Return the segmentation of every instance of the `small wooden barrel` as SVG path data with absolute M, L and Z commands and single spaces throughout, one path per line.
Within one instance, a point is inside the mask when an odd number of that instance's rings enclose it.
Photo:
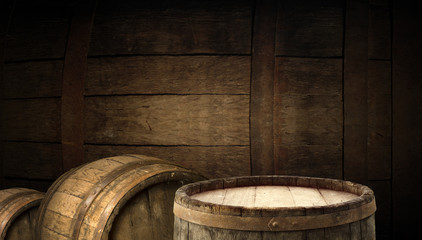
M 240 239 L 371 239 L 375 239 L 375 224 L 374 213 L 376 209 L 375 198 L 372 190 L 365 186 L 346 181 L 318 178 L 283 176 L 253 176 L 210 180 L 193 183 L 181 187 L 176 193 L 174 207 L 175 221 L 174 240 Z
M 45 194 L 35 190 L 24 188 L 11 188 L 9 189 L 0 190 L 0 232 L 1 236 L 0 239 L 13 240 L 20 240 L 24 239 L 31 240 L 33 236 L 34 222 L 36 216 L 36 212 L 44 195 Z
M 198 174 L 166 161 L 151 157 L 139 155 L 126 155 L 101 159 L 70 170 L 57 179 L 48 190 L 39 210 L 38 224 L 36 228 L 36 239 L 41 240 L 87 239 L 91 240 L 120 239 L 128 240 L 133 239 L 170 239 L 173 234 L 173 217 L 172 210 L 175 192 L 181 185 L 205 179 Z

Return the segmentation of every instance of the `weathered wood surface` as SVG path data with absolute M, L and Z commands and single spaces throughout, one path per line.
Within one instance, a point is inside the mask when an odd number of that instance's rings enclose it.
M 33 232 L 35 224 L 37 209 L 44 195 L 45 194 L 31 189 L 23 188 L 9 188 L 7 189 L 0 190 L 0 238 L 6 240 L 17 240 L 26 239 L 31 240 L 33 236 Z
M 367 153 L 368 169 L 368 180 L 386 180 L 391 178 L 391 133 L 392 129 L 391 88 L 391 61 L 383 61 L 369 60 L 368 63 L 368 141 Z
M 40 98 L 38 99 L 6 100 L 2 100 L 0 104 L 2 112 L 0 119 L 1 140 L 19 141 L 51 142 L 60 142 L 60 99 L 54 98 Z
M 88 58 L 87 79 L 85 85 L 85 95 L 144 94 L 249 94 L 250 76 L 250 56 L 134 56 L 130 57 L 114 57 Z
M 63 170 L 68 170 L 83 163 L 84 149 L 83 151 L 84 137 L 84 85 L 87 72 L 87 57 L 91 31 L 97 0 L 90 0 L 78 4 L 73 14 L 66 43 L 66 51 L 64 61 L 62 83 L 61 110 L 61 130 Z
M 249 187 L 241 187 L 221 189 L 207 191 L 192 195 L 191 198 L 201 201 L 216 204 L 245 207 L 248 208 L 267 208 L 290 207 L 301 207 L 324 206 L 330 204 L 339 204 L 359 197 L 356 194 L 352 193 L 327 189 L 323 189 L 295 186 L 251 186 Z
M 58 60 L 56 61 L 26 62 L 5 64 L 3 67 L 4 71 L 3 79 L 0 86 L 2 98 L 24 98 L 47 97 L 56 97 L 61 96 L 61 81 L 62 77 L 63 61 Z
M 17 142 L 2 142 L 0 148 L 0 155 L 3 160 L 2 170 L 4 171 L 4 176 L 9 177 L 17 178 L 40 179 L 55 179 L 62 173 L 61 152 L 61 147 L 59 143 L 39 143 Z
M 278 9 L 277 31 L 276 34 L 276 54 L 284 56 L 323 57 L 338 57 L 342 56 L 343 46 L 343 14 L 344 2 L 333 0 L 328 1 L 300 0 L 292 0 L 288 1 L 280 1 Z
M 367 148 L 368 126 L 368 83 L 367 79 L 368 63 L 368 1 L 357 1 L 351 0 L 346 3 L 345 34 L 344 67 L 344 179 L 364 183 L 367 181 L 368 172 L 367 171 Z
M 323 239 L 375 239 L 375 201 L 373 193 L 368 187 L 350 182 L 338 180 L 302 177 L 282 176 L 257 176 L 233 178 L 217 179 L 185 185 L 176 192 L 174 209 L 175 217 L 174 239 L 182 240 L 213 239 L 217 236 L 221 239 L 306 239 L 312 238 Z M 288 226 L 293 222 L 293 226 Z
M 13 61 L 35 59 L 55 59 L 64 57 L 65 48 L 69 25 L 70 14 L 67 6 L 68 2 L 44 2 L 38 1 L 34 2 L 28 1 L 18 1 L 15 5 L 6 41 L 5 52 L 5 61 Z
M 249 146 L 163 146 L 126 146 L 104 145 L 91 145 L 87 144 L 84 146 L 85 152 L 85 161 L 90 162 L 102 158 L 126 154 L 140 154 L 158 157 L 179 164 L 188 169 L 194 170 L 211 179 L 215 178 L 235 176 L 243 176 L 251 174 L 249 165 L 250 159 L 250 151 Z
M 105 239 L 140 239 L 145 237 L 149 239 L 170 239 L 173 233 L 171 222 L 173 218 L 172 211 L 172 197 L 177 188 L 184 184 L 204 179 L 196 173 L 156 158 L 139 155 L 127 155 L 107 158 L 98 160 L 71 170 L 62 175 L 49 189 L 39 209 L 38 222 L 35 235 L 36 239 L 90 239 L 94 240 Z M 141 222 L 146 223 L 147 226 L 132 225 Z M 118 216 L 122 214 L 129 214 L 124 216 Z
M 298 175 L 319 176 L 338 178 L 342 178 L 342 126 L 343 122 L 342 97 L 342 59 L 287 58 L 279 56 L 276 60 L 275 98 L 274 117 L 274 139 L 277 173 Z
M 249 54 L 251 47 L 251 18 L 252 7 L 251 1 L 180 1 L 176 2 L 170 1 L 161 2 L 147 1 L 122 1 L 117 5 L 112 1 L 100 1 L 96 14 L 91 39 L 89 55 L 144 54 L 167 54 L 204 53 Z
M 276 8 L 277 4 L 276 1 L 257 1 L 254 20 L 253 35 L 252 67 L 251 78 L 251 90 L 250 119 L 251 153 L 251 170 L 253 175 L 260 174 L 274 174 L 274 156 L 273 135 L 273 116 L 274 94 L 275 42 L 275 34 L 277 14 Z
M 134 96 L 90 97 L 85 99 L 85 143 L 152 145 L 249 145 L 249 97 L 242 95 L 157 95 L 153 96 Z

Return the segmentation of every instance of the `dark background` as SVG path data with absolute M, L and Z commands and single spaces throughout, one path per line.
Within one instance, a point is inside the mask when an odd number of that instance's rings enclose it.
M 0 38 L 0 115 L 1 165 L 0 188 L 22 186 L 46 191 L 52 182 L 64 172 L 77 165 L 104 157 L 129 153 L 147 154 L 176 162 L 212 178 L 243 175 L 276 174 L 300 175 L 344 179 L 368 185 L 375 191 L 377 202 L 376 222 L 378 239 L 405 239 L 419 231 L 421 208 L 422 112 L 422 13 L 412 1 L 368 0 L 194 1 L 131 1 L 127 0 L 73 1 L 1 1 Z

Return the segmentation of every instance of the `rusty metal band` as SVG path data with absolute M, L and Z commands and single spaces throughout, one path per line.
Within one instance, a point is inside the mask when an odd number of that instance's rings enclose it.
M 202 212 L 187 208 L 175 202 L 174 205 L 174 213 L 177 217 L 189 222 L 201 225 L 219 228 L 235 230 L 256 231 L 287 231 L 304 230 L 337 226 L 355 222 L 366 218 L 372 215 L 376 210 L 375 200 L 359 207 L 350 209 L 343 211 L 319 215 L 299 216 L 260 217 L 237 216 L 231 215 L 222 215 Z
M 2 221 L 0 224 L 0 237 L 2 240 L 5 236 L 5 231 L 7 228 L 7 226 L 11 219 L 17 214 L 18 214 L 23 211 L 32 206 L 31 203 L 34 204 L 38 202 L 40 202 L 44 195 L 44 194 L 39 192 L 33 191 L 29 192 L 24 192 L 16 194 L 11 197 L 7 198 L 7 203 L 2 205 L 0 209 L 17 200 L 19 199 L 22 200 L 17 203 L 19 204 L 15 206 L 16 211 L 9 211 L 9 212 L 6 216 L 2 216 Z M 27 200 L 23 201 L 21 197 L 27 196 L 29 197 Z M 4 203 L 6 202 L 1 202 Z
M 131 162 L 124 165 L 114 170 L 108 175 L 102 179 L 102 181 L 98 183 L 92 188 L 90 190 L 83 200 L 79 206 L 77 210 L 76 218 L 74 219 L 73 228 L 74 230 L 72 235 L 72 239 L 77 239 L 79 235 L 80 230 L 87 211 L 90 207 L 93 202 L 103 189 L 113 181 L 125 173 L 134 169 L 154 163 L 154 161 L 148 162 L 144 162 L 134 161 L 136 162 Z
M 124 197 L 127 194 L 138 185 L 143 182 L 149 178 L 154 176 L 158 176 L 164 173 L 170 173 L 176 171 L 184 170 L 186 169 L 181 169 L 177 166 L 171 165 L 163 165 L 163 168 L 152 172 L 146 172 L 139 178 L 127 185 L 120 189 L 116 194 L 112 200 L 108 202 L 108 203 L 101 215 L 99 219 L 97 224 L 97 228 L 94 234 L 94 238 L 91 240 L 101 240 L 104 230 L 109 219 L 115 208 Z M 163 164 L 158 164 L 161 165 Z
M 38 210 L 38 220 L 36 224 L 35 233 L 35 240 L 41 240 L 41 230 L 44 216 L 47 209 L 47 206 L 53 196 L 61 185 L 67 178 L 78 170 L 86 165 L 87 164 L 84 164 L 78 167 L 74 168 L 73 168 L 60 176 L 49 188 Z

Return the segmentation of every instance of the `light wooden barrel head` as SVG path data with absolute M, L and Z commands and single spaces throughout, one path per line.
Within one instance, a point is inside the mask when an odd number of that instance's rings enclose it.
M 328 233 L 333 228 L 341 226 L 348 230 L 352 227 L 348 225 L 363 221 L 362 226 L 368 226 L 371 232 L 375 231 L 372 227 L 374 213 L 376 209 L 375 198 L 372 190 L 363 185 L 341 180 L 290 176 L 250 176 L 220 179 L 216 179 L 189 184 L 182 187 L 176 192 L 174 204 L 175 222 L 175 239 L 184 239 L 183 234 L 186 228 L 202 226 L 213 231 L 227 231 L 256 232 L 287 232 L 308 231 L 316 229 L 325 229 Z M 193 231 L 189 230 L 191 239 L 203 239 L 193 237 Z M 254 239 L 252 236 L 244 239 Z M 360 232 L 358 234 L 367 235 Z
M 330 204 L 337 204 L 352 200 L 358 197 L 356 194 L 347 192 L 327 189 L 322 189 L 306 187 L 290 186 L 251 186 L 247 187 L 242 187 L 222 189 L 212 190 L 192 195 L 191 198 L 201 201 L 215 204 L 226 205 L 250 208 L 270 208 L 293 207 L 300 207 L 323 206 Z

